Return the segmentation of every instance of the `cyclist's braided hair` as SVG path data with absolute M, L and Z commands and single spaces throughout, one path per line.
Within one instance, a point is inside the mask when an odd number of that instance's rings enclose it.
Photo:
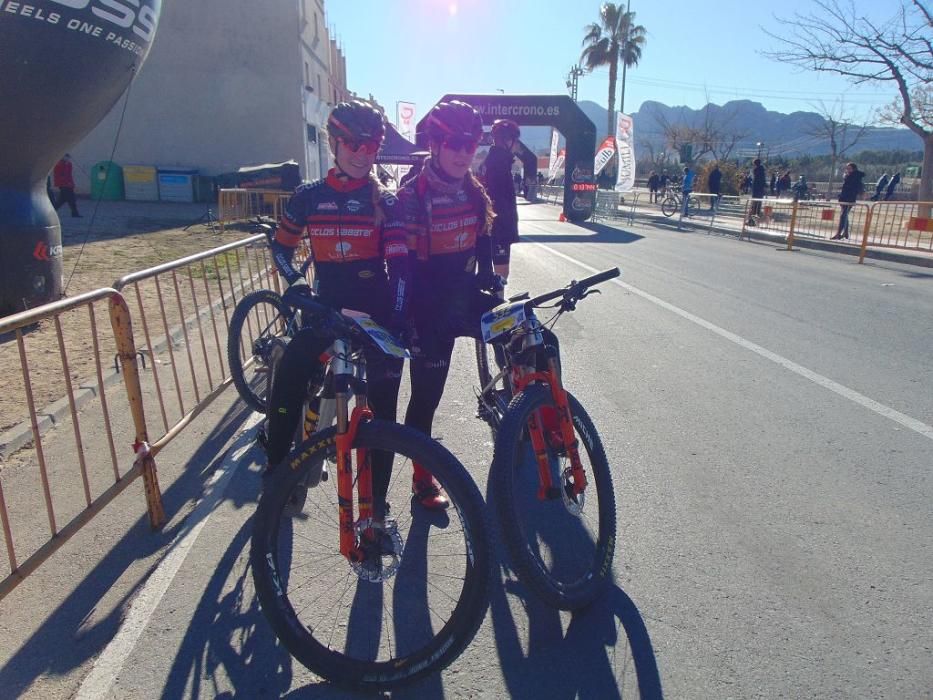
M 493 220 L 495 216 L 491 200 L 483 186 L 470 169 L 464 178 L 464 190 L 476 209 L 478 215 L 482 223 L 480 229 L 480 233 L 490 233 Z

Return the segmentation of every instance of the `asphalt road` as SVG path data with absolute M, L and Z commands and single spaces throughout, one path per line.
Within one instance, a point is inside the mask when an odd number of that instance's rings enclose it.
M 396 697 L 920 698 L 933 696 L 933 390 L 933 274 L 922 268 L 872 262 L 859 266 L 851 257 L 811 251 L 785 252 L 770 244 L 696 232 L 558 224 L 556 207 L 522 207 L 524 242 L 514 249 L 511 290 L 538 293 L 617 264 L 624 272 L 558 324 L 566 383 L 587 408 L 605 442 L 617 489 L 620 521 L 614 587 L 594 608 L 573 617 L 542 608 L 504 568 L 485 622 L 473 644 L 451 668 Z M 5 629 L 19 615 L 35 629 L 1 645 L 0 692 L 35 697 L 345 697 L 294 662 L 276 643 L 256 605 L 247 559 L 250 519 L 259 487 L 258 460 L 248 417 L 230 402 L 209 413 L 171 452 L 185 469 L 164 468 L 173 522 L 138 562 L 129 551 L 150 536 L 140 526 L 123 536 L 116 514 L 91 527 L 106 528 L 116 543 L 97 549 L 72 587 L 55 575 L 94 535 L 70 544 L 0 606 Z M 439 436 L 484 487 L 492 448 L 484 427 L 473 416 L 471 347 L 460 346 L 436 423 Z

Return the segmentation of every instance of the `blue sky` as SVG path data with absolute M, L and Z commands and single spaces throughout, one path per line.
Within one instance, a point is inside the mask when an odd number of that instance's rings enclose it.
M 579 61 L 584 26 L 598 20 L 600 2 L 589 0 L 375 0 L 331 0 L 325 4 L 327 20 L 347 55 L 348 87 L 362 96 L 372 93 L 394 120 L 396 100 L 415 101 L 419 118 L 446 92 L 567 94 L 566 77 L 570 67 Z M 631 9 L 649 34 L 640 65 L 627 73 L 625 104 L 627 113 L 637 110 L 645 99 L 698 108 L 710 101 L 719 104 L 734 99 L 752 99 L 778 112 L 814 111 L 821 100 L 828 108 L 842 100 L 848 114 L 865 119 L 896 96 L 892 84 L 855 87 L 838 76 L 808 72 L 767 59 L 759 53 L 773 44 L 762 28 L 779 30 L 773 13 L 789 18 L 795 10 L 807 14 L 813 3 L 806 0 L 783 0 L 779 3 L 732 0 L 682 3 L 632 0 Z M 579 79 L 579 97 L 607 106 L 608 69 L 600 69 Z M 886 1 L 855 1 L 859 11 L 884 17 Z

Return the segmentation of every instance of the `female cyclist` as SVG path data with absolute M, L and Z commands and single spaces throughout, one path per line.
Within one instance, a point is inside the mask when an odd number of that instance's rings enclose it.
M 470 169 L 482 132 L 482 118 L 470 105 L 457 101 L 435 105 L 425 122 L 430 152 L 419 175 L 397 193 L 414 263 L 412 267 L 412 291 L 409 302 L 413 330 L 409 337 L 413 358 L 410 363 L 411 395 L 405 419 L 406 424 L 430 435 L 434 415 L 444 390 L 455 339 L 459 336 L 478 337 L 481 314 L 500 303 L 498 298 L 481 290 L 492 288 L 494 281 L 490 229 L 493 218 L 492 203 Z M 447 500 L 429 474 L 415 465 L 414 494 L 425 508 L 447 507 Z M 395 238 L 401 233 L 387 224 L 387 232 Z
M 305 235 L 309 237 L 317 299 L 332 306 L 365 312 L 379 323 L 396 332 L 402 329 L 409 260 L 404 230 L 399 226 L 386 227 L 397 209 L 395 196 L 382 191 L 371 171 L 386 130 L 381 112 L 366 104 L 354 101 L 337 105 L 328 118 L 329 143 L 335 164 L 324 179 L 298 187 L 286 206 L 272 246 L 275 264 L 289 285 L 282 299 L 287 302 L 310 292 L 307 282 L 292 263 L 294 252 Z M 276 370 L 269 402 L 267 454 L 269 468 L 274 468 L 286 457 L 299 422 L 302 403 L 311 380 L 323 373 L 318 358 L 331 342 L 319 336 L 313 328 L 304 328 L 290 341 Z M 402 363 L 374 351 L 367 359 L 370 405 L 375 417 L 395 422 Z M 384 519 L 384 498 L 389 483 L 392 455 L 387 453 L 373 454 L 374 511 L 377 519 Z

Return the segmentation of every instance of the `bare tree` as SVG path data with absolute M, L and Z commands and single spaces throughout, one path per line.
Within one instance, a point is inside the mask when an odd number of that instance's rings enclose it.
M 898 0 L 887 5 L 893 9 L 891 18 L 879 25 L 857 12 L 854 0 L 812 0 L 818 11 L 806 15 L 796 14 L 790 19 L 776 19 L 787 36 L 765 32 L 783 45 L 779 50 L 765 53 L 768 57 L 812 70 L 839 74 L 858 84 L 873 83 L 890 84 L 897 91 L 893 102 L 881 115 L 906 126 L 922 140 L 924 145 L 923 167 L 919 193 L 919 201 L 933 201 L 933 111 L 929 86 L 933 79 L 933 16 L 921 0 Z
M 829 179 L 827 187 L 827 196 L 831 196 L 838 162 L 862 139 L 868 128 L 868 124 L 858 124 L 848 119 L 843 102 L 838 102 L 829 107 L 820 101 L 814 108 L 822 118 L 822 122 L 806 130 L 806 134 L 828 140 L 830 148 L 831 161 Z
M 706 155 L 720 160 L 726 160 L 731 154 L 735 147 L 747 134 L 730 126 L 737 115 L 735 110 L 724 113 L 717 113 L 707 98 L 707 104 L 698 115 L 678 123 L 671 122 L 657 109 L 653 115 L 668 147 L 679 151 L 685 146 L 690 146 L 693 160 L 702 160 Z

